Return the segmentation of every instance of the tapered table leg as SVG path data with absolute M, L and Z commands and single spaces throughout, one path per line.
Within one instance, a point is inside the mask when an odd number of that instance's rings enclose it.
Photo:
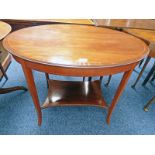
M 147 82 L 148 82 L 155 70 L 155 64 L 154 64 L 151 69 L 147 76 L 142 84 L 144 86 L 145 86 Z
M 135 82 L 131 87 L 134 88 L 135 88 L 135 87 L 143 73 L 145 69 L 151 58 L 151 57 L 148 56 L 141 71 L 138 76 Z
M 27 82 L 29 90 L 33 100 L 33 102 L 35 106 L 36 112 L 37 110 L 38 120 L 38 125 L 40 126 L 42 122 L 42 115 L 41 108 L 39 102 L 38 96 L 35 84 L 33 74 L 31 69 L 29 68 L 24 64 L 22 64 L 22 66 Z
M 144 107 L 144 111 L 146 111 L 147 112 L 149 107 L 155 100 L 155 95 Z
M 125 72 L 119 85 L 114 97 L 110 106 L 108 110 L 107 121 L 108 124 L 110 124 L 110 119 L 113 111 L 115 107 L 117 102 L 121 95 L 126 85 L 131 74 L 133 70 L 132 68 L 132 70 Z

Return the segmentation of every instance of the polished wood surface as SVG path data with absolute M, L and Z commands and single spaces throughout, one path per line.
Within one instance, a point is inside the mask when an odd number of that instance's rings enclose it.
M 11 26 L 8 24 L 4 22 L 0 21 L 0 40 L 4 38 L 7 34 L 9 34 L 11 30 Z
M 94 24 L 92 20 L 90 19 L 27 19 L 27 21 L 33 21 L 48 22 L 52 22 L 63 23 L 67 23 L 70 24 L 68 23 L 75 24 L 80 24 L 93 25 Z
M 0 63 L 6 73 L 6 71 L 9 66 L 12 60 L 12 58 L 11 55 L 8 52 L 6 53 L 6 52 L 4 52 L 4 51 L 0 50 Z M 0 79 L 3 77 L 4 74 L 1 72 L 1 70 L 0 70 Z M 2 54 L 1 53 L 2 52 Z M 0 47 L 1 48 L 1 47 Z M 2 55 L 2 56 L 1 56 Z
M 11 62 L 11 57 L 9 53 L 8 55 L 8 52 L 3 48 L 2 44 L 2 40 L 5 36 L 9 34 L 11 30 L 11 26 L 8 24 L 4 22 L 0 21 L 0 64 L 4 71 L 6 71 L 6 70 Z M 3 77 L 4 73 L 2 73 L 1 69 L 0 71 L 0 78 Z
M 149 56 L 153 58 L 155 58 L 155 43 L 149 45 L 150 49 L 150 51 Z
M 42 22 L 47 23 L 61 23 L 76 24 L 82 24 L 80 25 L 84 24 L 89 25 L 94 25 L 94 24 L 93 20 L 89 19 L 3 19 L 1 20 L 7 22 L 12 23 L 16 23 L 20 24 L 25 23 L 25 24 L 29 22 L 44 23 Z
M 3 48 L 2 44 L 2 40 L 5 36 L 9 34 L 11 30 L 11 26 L 8 24 L 0 21 L 0 51 L 1 49 L 0 53 L 0 57 L 1 59 L 1 54 L 5 53 L 5 57 L 6 57 L 3 61 L 2 63 L 0 60 L 0 76 L 2 73 L 2 78 L 4 75 L 7 81 L 8 79 L 8 78 L 5 72 L 5 71 L 8 67 L 11 62 L 11 58 L 10 54 L 8 54 L 6 50 Z M 21 86 L 15 86 L 17 87 L 1 88 L 0 89 L 0 94 L 4 94 L 19 90 L 22 90 L 27 91 L 27 89 L 25 87 Z
M 104 100 L 102 96 L 100 84 L 100 82 L 99 80 L 95 81 L 88 82 L 88 81 L 83 82 L 77 81 L 65 81 L 49 80 L 49 90 L 48 95 L 43 105 L 42 104 L 42 108 L 46 108 L 52 106 L 62 106 L 67 105 L 71 106 L 75 105 L 76 106 L 85 105 L 94 106 L 98 106 L 102 107 L 107 108 L 106 102 Z
M 41 25 L 54 24 L 66 24 L 81 25 L 94 25 L 93 21 L 88 19 L 3 19 L 1 20 L 11 25 L 13 31 L 28 27 Z
M 124 76 L 123 76 L 119 86 L 108 109 L 107 121 L 108 125 L 110 122 L 111 116 L 118 101 L 134 68 L 139 62 L 142 59 L 148 54 L 148 47 L 143 41 L 125 33 L 103 28 L 93 27 L 94 26 L 70 25 L 60 25 L 56 25 L 36 26 L 32 28 L 28 28 L 17 31 L 11 34 L 5 39 L 3 43 L 5 47 L 22 66 L 28 85 L 38 116 L 38 125 L 41 125 L 42 119 L 42 114 L 37 91 L 35 84 L 32 70 L 36 70 L 47 73 L 60 75 L 67 76 L 102 76 L 114 74 L 124 72 Z M 70 98 L 70 103 L 77 102 L 77 95 L 81 96 L 78 99 L 82 98 L 88 100 L 87 95 L 81 92 L 82 88 L 84 91 L 87 87 L 89 96 L 92 100 L 96 99 L 94 94 L 97 93 L 100 99 L 101 95 L 101 91 L 99 85 L 99 80 L 97 86 L 94 82 L 88 81 L 88 87 L 84 86 L 86 82 L 80 82 L 77 87 L 80 91 L 76 90 L 78 94 Z M 51 101 L 58 93 L 62 99 L 67 100 L 60 103 L 59 104 L 67 103 L 70 87 L 75 85 L 73 82 L 71 85 L 67 82 L 63 82 L 63 89 L 61 82 L 51 83 L 49 79 L 50 84 L 49 92 L 48 96 Z M 47 102 L 43 103 L 43 108 L 48 107 L 53 105 L 53 102 Z M 54 85 L 54 92 L 52 92 L 52 85 Z M 97 101 L 94 105 L 99 105 Z M 85 102 L 78 101 L 83 104 Z M 101 101 L 104 101 L 103 97 Z M 45 78 L 50 79 L 48 77 Z M 95 87 L 95 89 L 91 89 Z M 96 88 L 97 92 L 95 90 Z
M 31 69 L 27 67 L 25 63 L 22 64 L 23 71 L 25 75 L 27 82 L 29 90 L 32 95 L 33 103 L 34 101 L 34 106 L 35 106 L 38 117 L 38 125 L 41 125 L 42 121 L 42 115 L 41 108 L 39 104 L 39 100 L 36 87 L 35 86 L 34 78 L 33 77 L 33 73 Z
M 122 30 L 133 35 L 141 38 L 142 39 L 147 41 L 152 44 L 155 44 L 155 30 L 147 30 L 133 29 L 124 29 Z
M 132 29 L 130 28 L 142 29 L 146 29 L 155 30 L 155 20 L 151 19 L 93 19 L 93 21 L 97 27 L 98 26 L 109 27 L 116 29 L 114 28 L 120 29 L 124 28 L 128 28 Z
M 129 79 L 131 74 L 132 74 L 132 72 L 134 68 L 132 68 L 132 69 L 124 73 L 120 83 L 115 94 L 113 99 L 110 105 L 107 117 L 107 123 L 110 124 L 110 121 L 112 113 L 116 105 L 116 104 L 120 97 Z
M 123 66 L 129 64 L 134 63 L 144 58 L 148 53 L 148 47 L 143 41 L 125 33 L 103 28 L 98 28 L 91 26 L 64 25 L 63 25 L 46 25 L 42 26 L 38 26 L 24 29 L 14 32 L 4 39 L 3 44 L 6 49 L 12 54 L 23 59 L 33 62 L 55 66 L 70 67 L 78 67 L 83 68 L 90 67 L 108 67 Z
M 132 29 L 123 29 L 123 31 L 124 31 L 135 36 L 140 38 L 146 41 L 147 42 L 148 42 L 150 49 L 150 53 L 148 54 L 152 57 L 155 57 L 155 30 L 146 30 Z

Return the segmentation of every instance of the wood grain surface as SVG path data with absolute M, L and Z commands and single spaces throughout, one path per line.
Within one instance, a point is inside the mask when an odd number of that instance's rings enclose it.
M 147 42 L 148 42 L 150 50 L 149 56 L 150 54 L 150 56 L 155 58 L 155 30 L 147 30 L 133 29 L 124 29 L 124 31 L 130 34 L 132 34 L 132 35 L 140 38 Z
M 37 26 L 29 28 L 22 29 L 14 32 L 4 39 L 3 44 L 6 49 L 11 53 L 16 56 L 29 61 L 49 65 L 67 67 L 83 67 L 81 68 L 89 67 L 87 68 L 96 67 L 108 67 L 121 66 L 137 62 L 145 57 L 148 53 L 148 48 L 146 44 L 141 40 L 135 37 L 122 32 L 115 31 L 110 29 L 94 27 L 95 26 L 75 25 L 62 25 L 51 25 Z
M 155 44 L 155 30 L 148 30 L 134 29 L 123 29 L 123 31 L 127 32 L 133 35 L 141 38 L 153 44 Z
M 122 29 L 123 28 L 130 28 L 145 29 L 155 30 L 155 20 L 149 19 L 93 19 L 93 22 L 96 24 L 94 25 L 106 27 L 118 28 Z
M 4 38 L 11 30 L 11 26 L 8 24 L 4 22 L 0 21 L 0 40 Z

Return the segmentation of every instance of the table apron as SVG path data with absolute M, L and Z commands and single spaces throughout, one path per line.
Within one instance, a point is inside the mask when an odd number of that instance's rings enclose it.
M 113 67 L 94 68 L 76 68 L 70 67 L 52 66 L 44 64 L 40 64 L 35 62 L 31 62 L 20 58 L 15 56 L 13 56 L 16 61 L 22 65 L 24 64 L 29 68 L 42 72 L 45 72 L 50 74 L 66 76 L 80 76 L 78 77 L 85 76 L 97 76 L 110 75 L 119 73 L 128 71 L 134 69 L 135 67 L 139 62 L 137 62 L 130 64 L 121 66 Z

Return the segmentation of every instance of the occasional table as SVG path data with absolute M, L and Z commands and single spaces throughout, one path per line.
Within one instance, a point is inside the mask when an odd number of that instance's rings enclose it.
M 2 46 L 2 42 L 1 44 L 3 38 L 10 33 L 11 29 L 11 26 L 8 24 L 4 22 L 0 21 L 0 46 L 1 48 L 0 49 L 3 48 Z M 0 88 L 0 94 L 3 94 L 18 90 L 26 90 L 24 91 L 28 90 L 26 88 L 21 86 L 17 86 L 17 87 L 4 88 Z M 2 64 L 1 63 L 0 61 L 0 71 L 2 72 L 2 76 L 6 76 L 5 77 L 7 81 L 8 78 L 6 74 Z M 2 52 L 0 50 L 0 57 L 3 57 L 1 56 Z
M 90 105 L 103 107 L 108 109 L 107 122 L 109 125 L 111 116 L 118 100 L 121 95 L 132 72 L 135 67 L 148 53 L 148 46 L 141 40 L 135 37 L 122 32 L 104 28 L 100 28 L 92 26 L 80 25 L 54 24 L 56 25 L 51 25 L 37 26 L 16 31 L 6 37 L 3 42 L 4 47 L 12 54 L 16 61 L 21 64 L 27 81 L 28 87 L 32 97 L 38 116 L 38 125 L 41 125 L 42 119 L 42 109 L 54 106 L 75 105 Z M 38 95 L 36 88 L 32 70 L 35 70 L 51 74 L 66 76 L 75 76 L 79 77 L 90 76 L 104 76 L 124 72 L 122 79 L 111 103 L 109 107 L 107 105 L 101 93 L 100 80 L 92 81 L 65 81 L 49 80 L 49 88 L 48 95 L 41 107 L 40 105 Z

